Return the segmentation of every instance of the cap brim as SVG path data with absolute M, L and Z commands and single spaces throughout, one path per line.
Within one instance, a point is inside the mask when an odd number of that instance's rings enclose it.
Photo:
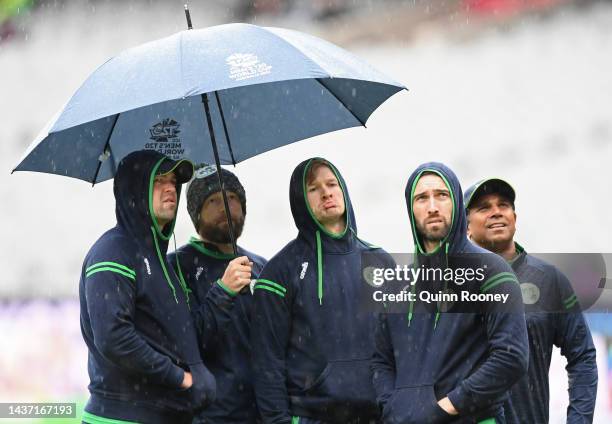
M 505 197 L 513 204 L 514 204 L 516 196 L 515 191 L 509 183 L 499 178 L 489 178 L 491 179 L 486 179 L 476 184 L 465 204 L 466 209 L 470 208 L 474 202 L 478 200 L 481 196 L 489 194 L 499 194 Z
M 158 172 L 159 175 L 163 175 L 171 173 L 174 173 L 178 184 L 182 184 L 186 183 L 190 181 L 193 175 L 194 171 L 194 166 L 192 162 L 185 159 L 176 161 L 170 160 L 165 160 L 160 166 Z

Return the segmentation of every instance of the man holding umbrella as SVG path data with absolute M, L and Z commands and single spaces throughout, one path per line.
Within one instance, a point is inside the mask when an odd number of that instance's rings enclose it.
M 370 375 L 370 359 L 373 349 L 374 315 L 363 310 L 359 301 L 362 253 L 371 252 L 390 263 L 392 259 L 381 249 L 373 247 L 357 238 L 355 217 L 346 185 L 337 169 L 328 160 L 313 158 L 300 163 L 293 172 L 290 183 L 290 203 L 299 235 L 268 262 L 254 286 L 255 305 L 251 332 L 257 401 L 264 423 L 318 423 L 367 424 L 376 420 L 379 416 Z
M 202 347 L 203 356 L 217 383 L 217 397 L 214 403 L 201 412 L 194 422 L 255 424 L 258 417 L 253 388 L 250 354 L 250 321 L 252 305 L 252 295 L 248 287 L 252 276 L 258 276 L 266 261 L 261 257 L 238 247 L 238 255 L 234 254 L 226 213 L 217 174 L 217 166 L 204 166 L 196 170 L 195 177 L 189 186 L 187 194 L 187 209 L 199 237 L 194 238 L 169 256 L 169 260 L 177 273 L 184 278 L 193 295 L 194 305 L 205 304 L 208 293 L 214 286 L 221 286 L 235 300 L 229 323 L 207 344 Z M 240 237 L 244 225 L 246 210 L 246 197 L 244 188 L 236 176 L 228 170 L 221 168 L 222 176 L 236 240 Z M 223 317 L 218 321 L 225 321 Z
M 514 239 L 516 227 L 515 192 L 511 185 L 502 179 L 491 178 L 477 182 L 466 191 L 465 198 L 470 239 L 479 246 L 498 254 L 509 263 L 520 281 L 523 292 L 529 341 L 530 357 L 528 373 L 510 390 L 510 397 L 505 407 L 506 421 L 511 424 L 530 423 L 546 423 L 549 419 L 549 381 L 548 376 L 551 360 L 553 345 L 560 347 L 562 355 L 566 357 L 569 383 L 569 405 L 567 411 L 567 423 L 592 422 L 596 397 L 598 379 L 595 350 L 589 329 L 580 310 L 580 305 L 568 279 L 555 267 L 527 253 Z
M 190 314 L 187 290 L 167 262 L 165 257 L 168 241 L 173 231 L 181 184 L 187 182 L 193 174 L 193 165 L 188 160 L 174 161 L 155 151 L 137 151 L 128 155 L 120 162 L 114 179 L 117 225 L 102 235 L 91 248 L 84 261 L 79 288 L 82 333 L 89 350 L 88 365 L 91 396 L 85 408 L 83 422 L 95 424 L 109 420 L 154 423 L 190 423 L 194 412 L 215 400 L 215 378 L 203 364 L 198 347 L 198 336 Z M 215 334 L 214 321 L 207 320 L 207 314 L 220 314 L 231 306 L 231 298 L 222 287 L 209 291 L 206 305 L 193 312 L 201 327 L 208 328 L 207 334 Z M 201 321 L 212 324 L 204 327 Z
M 199 30 L 189 30 L 129 49 L 108 60 L 93 72 L 32 143 L 13 171 L 35 171 L 74 177 L 95 184 L 111 178 L 116 174 L 118 164 L 129 152 L 145 148 L 159 150 L 175 158 L 188 157 L 201 162 L 235 164 L 261 153 L 301 140 L 340 129 L 365 125 L 372 113 L 387 99 L 405 87 L 353 55 L 330 43 L 296 31 L 243 24 L 230 24 Z M 155 247 L 158 253 L 165 249 L 165 235 Z M 146 230 L 152 218 L 152 213 L 139 225 Z M 164 267 L 164 276 L 169 283 L 175 276 Z M 212 291 L 223 290 L 217 283 Z

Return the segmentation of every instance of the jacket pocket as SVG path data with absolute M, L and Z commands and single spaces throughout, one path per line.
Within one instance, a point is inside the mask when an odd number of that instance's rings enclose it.
M 192 409 L 195 411 L 202 409 L 211 404 L 216 398 L 216 381 L 213 375 L 205 366 L 202 362 L 189 365 L 192 376 L 193 384 L 189 390 Z
M 372 384 L 372 380 L 369 359 L 359 359 L 355 360 L 340 360 L 330 361 L 322 372 L 308 388 L 304 389 L 309 396 L 318 396 L 333 399 L 338 402 L 358 402 L 371 403 L 375 402 L 375 396 Z
M 432 385 L 421 385 L 423 386 L 405 387 L 396 388 L 396 389 L 386 404 L 383 411 L 383 422 L 386 424 L 424 424 L 428 423 L 433 424 L 444 423 L 450 421 L 453 417 L 445 412 L 438 404 Z

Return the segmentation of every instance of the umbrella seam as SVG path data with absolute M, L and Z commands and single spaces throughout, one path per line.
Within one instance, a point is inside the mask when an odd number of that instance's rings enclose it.
M 326 74 L 328 78 L 334 78 L 334 75 L 325 68 L 318 63 L 303 51 L 292 43 L 292 42 L 271 31 L 266 27 L 259 27 L 267 32 L 265 33 L 271 34 L 278 39 L 288 44 L 293 49 L 298 52 L 312 64 L 322 71 Z
M 236 166 L 236 162 L 231 144 L 229 135 L 229 131 L 227 127 L 222 106 L 220 100 L 219 92 L 215 90 L 215 96 L 218 107 L 220 114 L 224 130 L 224 135 L 229 151 L 232 161 L 233 165 Z
M 183 32 L 181 32 L 179 38 L 179 54 L 180 52 L 179 61 L 180 77 L 182 90 L 180 91 L 183 93 L 183 97 L 185 97 L 186 90 L 184 78 L 183 67 Z
M 315 78 L 315 80 L 341 104 L 363 127 L 367 127 L 366 126 L 365 122 L 354 113 L 345 103 L 320 80 L 320 78 Z
M 260 27 L 282 40 L 299 52 L 311 62 L 312 62 L 325 72 L 329 78 L 346 78 L 342 76 L 338 77 L 320 64 L 305 51 L 296 46 L 292 41 L 286 39 L 271 30 L 277 29 L 281 31 L 296 32 L 300 31 L 295 31 L 288 28 L 276 27 Z M 404 89 L 408 90 L 403 84 L 389 77 L 389 76 L 375 68 L 367 62 L 360 60 L 362 62 L 360 66 L 365 65 L 378 74 L 378 79 L 369 81 L 390 85 L 400 86 Z M 308 33 L 304 33 L 305 35 L 310 36 L 316 40 L 325 42 L 332 45 L 334 47 L 338 48 L 344 52 L 359 59 L 359 58 L 350 51 L 327 41 L 327 40 L 312 36 Z

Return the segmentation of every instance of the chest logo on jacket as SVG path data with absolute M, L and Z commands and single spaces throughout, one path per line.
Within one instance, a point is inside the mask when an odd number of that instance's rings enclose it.
M 537 303 L 540 297 L 540 289 L 533 283 L 526 282 L 520 284 L 521 291 L 523 300 L 523 304 L 530 305 Z
M 301 264 L 302 268 L 300 275 L 300 280 L 303 280 L 307 271 L 309 263 L 308 262 L 304 262 Z

